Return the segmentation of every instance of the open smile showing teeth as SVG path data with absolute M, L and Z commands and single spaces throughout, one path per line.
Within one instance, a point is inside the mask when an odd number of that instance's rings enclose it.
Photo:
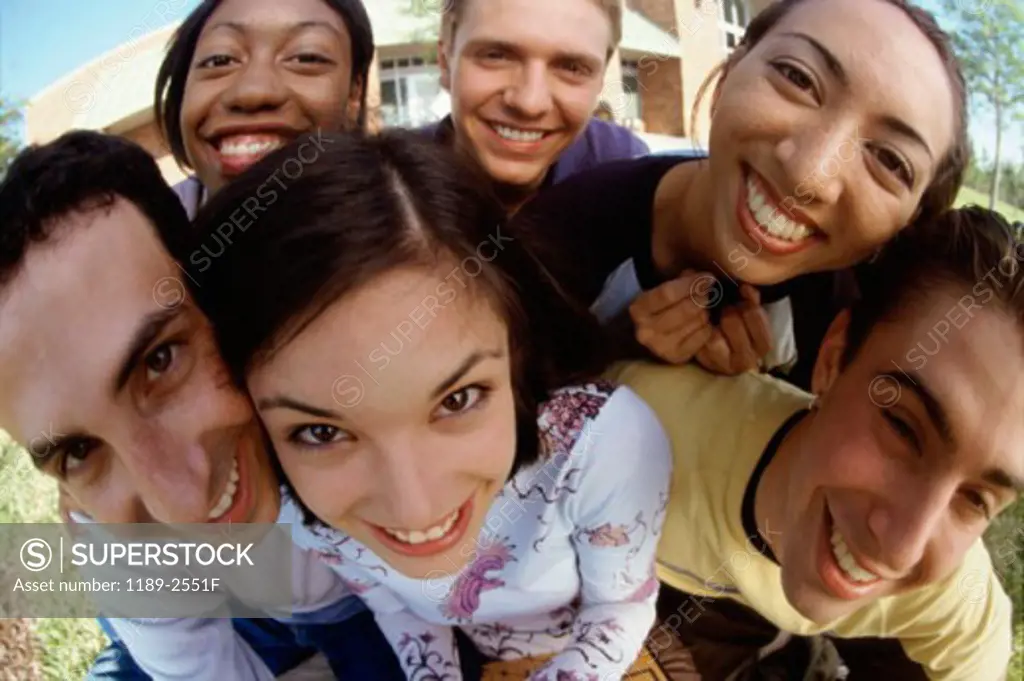
M 844 539 L 837 529 L 833 526 L 831 537 L 832 554 L 844 575 L 851 581 L 858 584 L 868 584 L 881 580 L 879 576 L 861 567 L 851 553 Z
M 215 506 L 208 514 L 208 519 L 214 520 L 225 514 L 231 507 L 234 501 L 238 486 L 239 478 L 238 458 L 236 456 L 233 462 L 228 482 L 220 498 Z
M 440 540 L 447 536 L 459 519 L 462 509 L 459 509 L 452 513 L 440 523 L 424 530 L 417 530 L 409 531 L 387 528 L 381 528 L 391 537 L 403 543 L 411 545 L 417 545 Z
M 218 151 L 224 159 L 239 160 L 245 159 L 249 160 L 259 159 L 286 144 L 287 140 L 279 135 L 257 134 L 230 135 L 220 139 L 217 145 Z
M 537 142 L 544 138 L 545 132 L 529 131 L 498 124 L 492 124 L 491 127 L 499 136 L 508 141 L 531 143 Z
M 798 243 L 816 234 L 814 229 L 789 218 L 781 208 L 774 203 L 767 191 L 763 189 L 752 173 L 746 177 L 747 201 L 747 206 L 755 221 L 762 230 L 774 238 L 794 243 Z

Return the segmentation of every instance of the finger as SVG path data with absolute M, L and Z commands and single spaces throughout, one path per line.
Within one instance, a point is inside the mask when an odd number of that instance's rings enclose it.
M 758 360 L 763 359 L 771 350 L 773 346 L 773 341 L 770 321 L 765 309 L 759 306 L 743 307 L 740 312 L 753 346 L 753 350 Z
M 684 299 L 673 306 L 653 316 L 647 317 L 645 322 L 641 322 L 638 326 L 648 327 L 660 335 L 678 334 L 694 330 L 700 326 L 709 324 L 710 317 L 708 311 L 695 304 L 689 299 Z
M 742 371 L 757 368 L 758 364 L 758 357 L 754 351 L 753 344 L 740 311 L 735 306 L 727 309 L 723 313 L 719 328 L 731 351 L 732 357 L 732 364 Z
M 705 345 L 697 354 L 697 358 L 701 365 L 713 372 L 726 375 L 732 375 L 738 373 L 731 360 L 731 353 L 728 343 L 720 331 L 715 330 Z
M 672 307 L 679 302 L 692 298 L 691 288 L 693 288 L 697 273 L 690 271 L 685 271 L 682 275 L 643 293 L 634 300 L 630 307 L 630 312 L 634 320 L 638 323 L 645 319 L 656 315 Z
M 757 306 L 761 306 L 761 297 L 759 289 L 748 284 L 740 284 L 739 291 L 742 299 L 752 305 Z
M 710 327 L 708 316 L 705 311 L 685 303 L 680 303 L 677 308 L 663 313 L 644 323 L 636 324 L 636 338 L 642 345 L 649 347 L 656 343 L 661 347 L 670 346 L 680 343 L 681 339 L 693 334 L 703 327 Z
M 648 347 L 653 353 L 664 361 L 674 364 L 681 364 L 691 361 L 696 353 L 709 342 L 714 330 L 710 325 L 705 325 L 693 331 L 686 333 L 682 332 L 660 336 Z

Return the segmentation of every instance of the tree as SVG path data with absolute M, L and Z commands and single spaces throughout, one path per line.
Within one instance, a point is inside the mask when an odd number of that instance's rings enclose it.
M 0 179 L 6 174 L 7 169 L 20 149 L 21 145 L 20 136 L 17 129 L 22 119 L 21 111 L 8 100 L 0 96 Z
M 994 115 L 996 137 L 994 151 L 993 174 L 989 192 L 989 207 L 993 209 L 998 196 L 1001 173 L 1002 134 L 1024 105 L 1024 0 L 944 0 L 946 14 L 955 24 L 951 32 L 959 59 L 962 63 L 970 95 L 984 104 Z

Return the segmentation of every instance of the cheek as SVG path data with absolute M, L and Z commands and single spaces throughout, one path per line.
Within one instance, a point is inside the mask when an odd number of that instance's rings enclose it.
M 320 454 L 294 451 L 292 446 L 275 440 L 274 444 L 281 467 L 295 492 L 308 507 L 322 519 L 329 521 L 345 514 L 357 500 L 357 491 L 365 487 L 356 459 L 337 454 Z
M 557 83 L 552 86 L 552 93 L 557 107 L 565 119 L 566 124 L 571 127 L 580 128 L 588 121 L 592 112 L 596 106 L 601 90 L 601 81 L 599 79 L 583 85 L 577 85 Z
M 460 63 L 458 68 L 453 75 L 451 90 L 452 109 L 464 111 L 481 105 L 501 96 L 505 88 L 508 78 L 506 72 L 502 70 L 484 69 L 477 66 L 467 60 Z
M 295 88 L 296 99 L 311 121 L 313 128 L 322 128 L 326 130 L 338 130 L 344 127 L 350 97 L 353 93 L 349 76 L 346 74 L 329 79 L 320 80 L 303 83 L 302 88 Z

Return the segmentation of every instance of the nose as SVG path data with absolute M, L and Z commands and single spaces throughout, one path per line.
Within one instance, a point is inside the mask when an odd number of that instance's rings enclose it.
M 790 186 L 804 204 L 835 204 L 842 194 L 846 180 L 854 161 L 860 155 L 858 136 L 854 125 L 831 121 L 819 126 L 804 127 L 781 140 L 776 147 L 776 156 L 787 176 Z
M 429 458 L 414 454 L 414 450 L 407 447 L 393 448 L 379 457 L 385 468 L 379 478 L 383 483 L 380 488 L 385 500 L 384 508 L 390 521 L 395 523 L 396 529 L 414 530 L 428 528 L 430 524 L 438 519 L 438 514 L 445 510 L 432 503 L 431 490 L 439 488 L 427 474 L 429 465 L 418 465 L 417 460 L 422 461 Z
M 913 487 L 904 487 L 902 494 L 893 496 L 873 509 L 868 518 L 868 526 L 875 538 L 880 550 L 879 560 L 897 575 L 909 575 L 924 559 L 931 544 L 941 531 L 941 525 L 947 514 L 954 492 L 943 489 L 923 489 L 919 485 L 916 491 Z
M 503 98 L 504 104 L 524 118 L 533 119 L 540 118 L 548 112 L 552 105 L 552 95 L 548 81 L 546 64 L 530 62 L 516 71 L 512 81 L 505 89 Z
M 148 439 L 136 443 L 133 447 L 123 449 L 120 461 L 125 475 L 122 483 L 134 490 L 134 514 L 147 521 L 167 523 L 205 523 L 211 506 L 210 493 L 211 466 L 203 448 L 197 444 L 175 446 Z
M 229 110 L 238 113 L 253 113 L 280 108 L 288 99 L 288 89 L 282 81 L 272 56 L 253 55 L 245 65 L 238 71 L 230 84 L 221 95 L 223 105 Z

